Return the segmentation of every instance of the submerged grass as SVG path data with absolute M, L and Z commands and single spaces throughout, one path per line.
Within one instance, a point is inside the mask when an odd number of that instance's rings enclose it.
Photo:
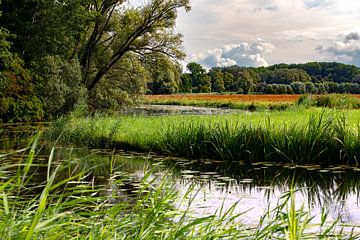
M 108 165 L 109 176 L 105 185 L 94 185 L 93 167 L 85 168 L 81 167 L 78 159 L 64 159 L 60 161 L 53 159 L 53 149 L 46 164 L 31 151 L 37 148 L 36 140 L 29 151 L 28 155 L 23 155 L 24 163 L 8 163 L 8 155 L 2 155 L 0 160 L 4 162 L 0 168 L 0 191 L 2 196 L 0 200 L 0 239 L 7 239 L 311 239 L 315 238 L 320 239 L 355 239 L 355 235 L 351 232 L 346 233 L 337 221 L 330 224 L 326 222 L 326 213 L 321 218 L 321 224 L 311 225 L 307 212 L 302 208 L 296 209 L 293 191 L 286 193 L 274 209 L 269 209 L 261 219 L 258 226 L 250 226 L 242 225 L 238 220 L 238 215 L 234 213 L 235 205 L 228 209 L 219 209 L 218 214 L 196 218 L 192 217 L 188 210 L 182 211 L 177 210 L 174 206 L 175 201 L 189 197 L 191 189 L 181 197 L 178 193 L 170 177 L 166 174 L 157 177 L 151 170 L 145 171 L 137 190 L 131 201 L 125 201 L 120 193 L 121 185 L 126 181 L 127 175 Z M 46 174 L 42 174 L 42 166 Z
M 115 117 L 99 116 L 84 118 L 68 117 L 57 121 L 47 134 L 48 139 L 53 139 L 58 135 L 63 142 L 78 144 L 98 148 L 122 148 L 149 152 L 150 151 L 193 158 L 209 158 L 232 161 L 243 161 L 252 162 L 261 161 L 328 164 L 357 164 L 360 152 L 360 127 L 358 117 L 360 112 L 356 110 L 338 111 L 326 111 L 319 109 L 303 109 L 305 110 L 265 113 L 247 113 L 232 115 L 206 116 L 121 116 Z

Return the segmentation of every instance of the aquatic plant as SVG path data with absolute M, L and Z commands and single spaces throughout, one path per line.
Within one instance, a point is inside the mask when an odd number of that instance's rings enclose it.
M 143 151 L 148 152 L 152 151 L 164 154 L 181 156 L 193 158 L 208 158 L 232 161 L 241 161 L 254 162 L 261 161 L 328 164 L 338 163 L 357 164 L 360 148 L 359 132 L 356 126 L 356 111 L 342 112 L 325 112 L 321 110 L 307 111 L 286 111 L 281 113 L 273 113 L 269 114 L 263 113 L 216 116 L 134 116 L 97 116 L 85 118 L 79 118 L 71 117 L 57 121 L 47 134 L 48 139 L 54 139 L 59 135 L 62 142 L 79 144 L 94 148 L 117 148 Z M 261 121 L 261 117 L 266 119 Z
M 337 222 L 328 223 L 325 209 L 321 217 L 321 224 L 314 226 L 311 222 L 311 218 L 303 207 L 296 208 L 293 190 L 284 194 L 275 208 L 268 210 L 261 219 L 258 226 L 247 226 L 238 221 L 239 214 L 234 213 L 236 204 L 228 209 L 220 207 L 214 215 L 194 218 L 189 210 L 192 201 L 190 195 L 192 187 L 181 197 L 167 174 L 157 177 L 150 170 L 146 170 L 135 192 L 132 196 L 132 201 L 124 201 L 123 196 L 119 195 L 117 190 L 125 181 L 126 175 L 112 167 L 108 166 L 109 176 L 107 185 L 94 185 L 92 174 L 93 167 L 86 168 L 80 167 L 76 159 L 64 159 L 57 161 L 54 157 L 55 148 L 51 150 L 47 161 L 37 156 L 38 140 L 37 136 L 26 154 L 21 155 L 17 163 L 8 161 L 12 153 L 1 155 L 1 159 L 4 163 L 0 168 L 1 181 L 0 186 L 1 195 L 0 202 L 0 239 L 179 239 L 310 239 L 315 237 L 321 239 L 354 239 L 358 237 L 350 231 L 346 232 Z M 182 211 L 174 209 L 174 201 L 189 201 L 188 208 Z M 46 174 L 41 174 L 44 169 Z

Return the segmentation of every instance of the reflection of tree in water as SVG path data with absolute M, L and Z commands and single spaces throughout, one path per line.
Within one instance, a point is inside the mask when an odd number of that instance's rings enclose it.
M 87 149 L 56 149 L 53 161 L 53 169 L 61 162 L 64 166 L 57 175 L 56 181 L 59 182 L 83 171 L 89 172 L 83 180 L 85 184 L 99 190 L 102 195 L 111 196 L 115 191 L 119 200 L 130 201 L 131 196 L 136 195 L 140 181 L 145 169 L 149 169 L 154 162 L 162 162 L 161 166 L 154 168 L 154 173 L 163 172 L 167 169 L 171 169 L 172 174 L 179 180 L 181 185 L 196 183 L 206 188 L 215 187 L 217 191 L 226 192 L 236 189 L 240 192 L 255 193 L 260 191 L 269 200 L 276 190 L 283 192 L 288 190 L 291 183 L 308 200 L 309 206 L 317 205 L 324 206 L 330 206 L 335 215 L 342 215 L 345 222 L 351 217 L 344 203 L 350 195 L 355 196 L 359 199 L 360 179 L 356 168 L 345 167 L 323 168 L 319 166 L 297 166 L 274 164 L 245 165 L 235 162 L 223 162 L 203 160 L 170 159 L 166 160 L 158 159 L 153 161 L 143 157 L 125 153 L 115 154 L 111 152 L 91 151 Z M 46 183 L 47 163 L 50 150 L 44 150 L 39 156 L 32 169 L 36 174 L 33 179 L 32 186 L 25 195 L 30 195 Z
M 216 172 L 220 175 L 234 179 L 233 183 L 230 181 L 222 187 L 227 188 L 235 184 L 244 191 L 250 192 L 255 191 L 260 191 L 258 187 L 266 187 L 260 190 L 265 192 L 265 196 L 269 199 L 276 189 L 283 191 L 288 191 L 291 184 L 307 198 L 309 205 L 317 204 L 321 206 L 327 206 L 335 204 L 340 206 L 345 202 L 349 195 L 356 195 L 359 200 L 360 181 L 359 174 L 354 168 L 346 167 L 330 167 L 321 169 L 320 166 L 295 166 L 275 164 L 266 164 L 252 166 L 240 164 L 235 162 L 213 162 L 210 164 L 208 160 L 204 161 L 175 162 L 170 160 L 166 162 L 169 167 L 173 167 L 175 172 L 180 175 L 183 169 L 189 170 L 201 173 L 204 172 Z M 252 179 L 252 181 L 244 183 L 243 179 Z M 193 181 L 197 181 L 198 178 L 193 178 Z

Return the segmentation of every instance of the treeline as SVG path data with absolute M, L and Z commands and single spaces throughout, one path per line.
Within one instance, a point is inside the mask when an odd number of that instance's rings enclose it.
M 135 102 L 145 93 L 146 83 L 156 78 L 169 78 L 169 86 L 179 73 L 177 59 L 183 59 L 184 54 L 181 50 L 181 35 L 174 30 L 178 8 L 190 9 L 188 0 L 156 0 L 146 1 L 142 5 L 134 7 L 128 1 L 116 0 L 1 0 L 0 4 L 0 121 L 33 121 L 54 118 L 68 113 L 77 107 L 91 111 L 116 110 Z
M 280 64 L 267 67 L 242 67 L 238 66 L 222 67 L 216 67 L 206 71 L 204 67 L 196 63 L 189 63 L 187 66 L 188 73 L 182 74 L 178 82 L 171 88 L 183 93 L 220 92 L 234 92 L 243 94 L 247 94 L 252 92 L 268 94 L 297 94 L 312 93 L 316 94 L 331 93 L 343 93 L 360 94 L 360 70 L 357 66 L 343 64 L 334 62 L 312 62 L 304 64 Z M 152 93 L 175 93 L 175 91 L 171 92 L 163 92 L 158 88 Z

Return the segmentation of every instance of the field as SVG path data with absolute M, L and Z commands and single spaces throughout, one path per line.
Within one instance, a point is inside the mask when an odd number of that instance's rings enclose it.
M 354 108 L 356 109 L 360 107 L 360 95 L 333 94 L 321 95 L 258 95 L 226 94 L 177 94 L 173 95 L 145 95 L 143 102 L 145 104 L 172 105 L 199 106 L 208 107 L 253 110 L 261 110 L 265 109 L 270 110 L 283 110 L 301 105 L 322 107 L 341 108 Z
M 178 101 L 184 100 L 195 101 L 193 100 L 202 101 L 221 101 L 242 102 L 246 102 L 250 103 L 254 102 L 271 103 L 295 103 L 299 99 L 301 95 L 252 95 L 230 94 L 179 94 L 175 95 L 146 95 L 144 99 L 148 101 L 171 100 L 180 100 Z
M 60 135 L 62 141 L 98 148 L 124 148 L 148 152 L 154 151 L 159 153 L 194 158 L 212 158 L 222 160 L 256 162 L 260 161 L 331 164 L 355 163 L 360 150 L 359 123 L 359 110 L 324 110 L 316 108 L 269 112 L 259 112 L 211 116 L 181 116 L 177 115 L 163 116 L 112 116 L 97 116 L 89 118 L 69 118 L 58 121 L 48 133 L 48 138 L 56 138 Z

